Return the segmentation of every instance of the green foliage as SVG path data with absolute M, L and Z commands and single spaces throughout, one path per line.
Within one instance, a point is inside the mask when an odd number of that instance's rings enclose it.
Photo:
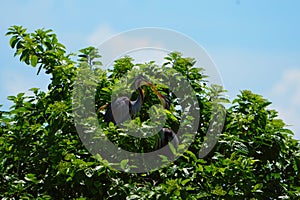
M 217 144 L 209 155 L 200 159 L 197 154 L 206 140 L 206 134 L 215 104 L 228 102 L 223 96 L 223 88 L 215 85 L 208 86 L 202 69 L 196 67 L 195 59 L 183 57 L 180 53 L 174 52 L 167 55 L 165 64 L 161 67 L 152 62 L 134 66 L 132 58 L 126 57 L 116 60 L 112 70 L 103 70 L 97 66 L 101 66 L 100 57 L 95 48 L 89 47 L 79 51 L 78 61 L 72 61 L 64 46 L 58 42 L 55 34 L 50 30 L 39 29 L 33 33 L 27 33 L 23 27 L 15 26 L 9 28 L 7 35 L 11 36 L 10 45 L 16 51 L 15 56 L 20 56 L 20 61 L 34 67 L 39 66 L 38 73 L 43 70 L 52 76 L 47 93 L 32 87 L 33 96 L 27 96 L 22 93 L 7 98 L 14 103 L 9 111 L 0 111 L 0 197 L 6 199 L 200 199 L 297 199 L 300 195 L 299 173 L 300 165 L 300 143 L 292 138 L 292 132 L 285 128 L 284 122 L 277 118 L 277 112 L 266 107 L 272 103 L 249 91 L 242 91 L 227 110 L 225 125 Z M 152 70 L 161 75 L 161 79 L 168 81 L 168 73 L 173 73 L 172 69 L 182 74 L 188 80 L 196 94 L 200 108 L 199 126 L 192 145 L 175 162 L 163 168 L 144 174 L 133 174 L 114 170 L 106 160 L 101 160 L 100 155 L 92 156 L 83 145 L 75 128 L 72 100 L 75 79 L 78 73 L 88 74 L 89 79 L 81 89 L 95 95 L 80 96 L 80 92 L 76 93 L 80 99 L 95 101 L 96 109 L 87 104 L 82 112 L 87 113 L 97 110 L 110 101 L 113 88 L 118 89 L 118 84 L 122 84 L 121 78 L 135 66 L 143 70 Z M 139 139 L 123 134 L 126 129 L 134 128 L 132 123 L 121 130 L 112 124 L 103 123 L 103 113 L 98 112 L 99 125 L 104 128 L 104 134 L 113 142 L 125 149 L 135 152 L 143 152 L 152 151 L 155 147 L 154 137 Z M 178 103 L 175 94 L 162 84 L 158 84 L 157 88 L 163 95 L 168 95 L 174 104 L 166 116 L 166 127 L 178 128 L 182 110 L 175 108 Z M 150 126 L 149 108 L 154 104 L 160 104 L 159 100 L 148 87 L 144 87 L 147 98 L 141 112 L 134 121 L 143 128 Z M 123 169 L 128 168 L 129 164 L 125 158 L 120 164 Z M 128 75 L 128 82 L 131 82 L 135 74 Z M 153 113 L 162 114 L 159 110 L 153 109 Z M 96 85 L 96 91 L 92 90 Z M 164 70 L 165 74 L 159 70 Z
M 10 45 L 12 48 L 16 48 L 15 56 L 20 56 L 20 61 L 24 62 L 28 65 L 32 65 L 34 68 L 38 64 L 40 65 L 38 70 L 38 74 L 42 68 L 46 69 L 46 73 L 52 73 L 54 66 L 59 65 L 66 61 L 65 53 L 66 51 L 64 45 L 58 42 L 56 35 L 50 30 L 39 29 L 34 32 L 35 33 L 27 34 L 26 29 L 21 26 L 12 26 L 6 34 L 7 35 L 12 36 L 10 40 Z

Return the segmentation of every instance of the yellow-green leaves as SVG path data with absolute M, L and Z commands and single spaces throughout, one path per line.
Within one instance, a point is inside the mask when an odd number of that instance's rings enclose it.
M 36 66 L 38 62 L 38 57 L 36 55 L 32 55 L 30 59 L 31 64 L 33 67 L 37 67 Z

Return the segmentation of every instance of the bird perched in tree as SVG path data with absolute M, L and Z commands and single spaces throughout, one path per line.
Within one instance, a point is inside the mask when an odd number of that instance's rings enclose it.
M 112 122 L 115 124 L 119 124 L 127 120 L 130 120 L 132 116 L 136 115 L 141 109 L 142 105 L 144 101 L 144 93 L 141 87 L 143 84 L 150 86 L 151 88 L 155 88 L 155 86 L 146 79 L 143 75 L 139 74 L 135 79 L 134 84 L 134 86 L 138 93 L 138 97 L 135 101 L 131 101 L 128 97 L 120 97 L 116 99 L 110 103 L 103 106 L 99 109 L 102 110 L 107 109 L 104 116 L 104 121 L 107 122 Z
M 171 100 L 157 91 L 156 87 L 151 83 L 143 76 L 140 73 L 136 78 L 134 82 L 135 89 L 138 91 L 138 96 L 136 100 L 132 101 L 127 97 L 120 97 L 116 99 L 110 103 L 105 105 L 100 108 L 100 110 L 104 110 L 106 107 L 106 111 L 104 115 L 104 121 L 110 123 L 108 122 L 112 122 L 115 124 L 119 124 L 127 120 L 130 120 L 132 116 L 136 115 L 141 109 L 142 105 L 144 101 L 144 93 L 141 87 L 143 84 L 150 86 L 151 88 L 158 97 L 162 103 L 164 109 L 170 110 Z M 171 142 L 176 149 L 179 143 L 178 139 L 176 135 L 171 129 L 164 128 L 159 131 L 157 139 L 157 148 L 161 148 Z
M 179 143 L 178 137 L 176 135 L 173 131 L 167 128 L 162 128 L 159 132 L 157 137 L 156 148 L 157 149 L 159 149 L 163 147 L 169 143 L 170 141 L 176 149 L 178 147 Z M 153 87 L 152 89 L 154 92 L 159 98 L 161 100 L 162 104 L 165 109 L 170 110 L 171 102 L 171 100 L 167 97 L 163 95 L 159 92 Z

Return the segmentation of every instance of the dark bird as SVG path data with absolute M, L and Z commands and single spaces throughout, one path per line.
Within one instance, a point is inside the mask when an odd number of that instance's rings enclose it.
M 160 100 L 164 108 L 170 110 L 171 100 L 167 97 L 158 92 L 155 86 L 151 83 L 143 76 L 140 73 L 136 78 L 134 82 L 135 89 L 138 91 L 138 96 L 136 100 L 132 101 L 127 97 L 120 97 L 116 99 L 110 103 L 105 105 L 100 108 L 100 110 L 106 109 L 104 116 L 104 121 L 108 123 L 112 122 L 115 124 L 119 124 L 127 120 L 130 120 L 132 116 L 136 115 L 141 109 L 142 105 L 144 101 L 144 93 L 141 87 L 143 84 L 150 86 L 151 88 Z M 172 130 L 166 128 L 162 128 L 159 132 L 157 136 L 157 149 L 161 148 L 171 142 L 175 148 L 180 144 L 176 135 Z
M 167 128 L 162 128 L 159 132 L 157 138 L 156 145 L 156 149 L 159 149 L 165 146 L 166 144 L 167 146 L 170 141 L 176 150 L 178 148 L 179 142 L 178 138 L 175 133 L 171 130 Z
M 156 145 L 156 149 L 159 149 L 165 146 L 166 144 L 167 146 L 170 141 L 176 149 L 178 148 L 179 142 L 178 138 L 175 133 L 171 130 L 167 128 L 162 128 L 159 132 L 157 138 Z M 153 87 L 152 89 L 154 92 L 159 98 L 162 104 L 165 109 L 170 110 L 171 102 L 171 100 L 167 97 L 163 95 L 159 92 Z
M 108 122 L 112 122 L 115 124 L 119 124 L 127 120 L 130 120 L 132 116 L 136 115 L 141 109 L 142 105 L 144 101 L 144 93 L 141 87 L 143 84 L 150 86 L 151 88 L 155 88 L 153 84 L 148 81 L 143 75 L 139 74 L 136 78 L 134 82 L 134 86 L 138 93 L 138 97 L 135 101 L 131 101 L 128 97 L 120 97 L 116 99 L 112 102 L 101 107 L 100 110 L 104 110 L 106 107 L 107 109 L 104 116 L 104 121 L 110 123 Z

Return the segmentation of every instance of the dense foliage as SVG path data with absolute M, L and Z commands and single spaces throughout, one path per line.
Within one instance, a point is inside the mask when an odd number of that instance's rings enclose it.
M 90 47 L 79 51 L 78 59 L 71 59 L 77 56 L 66 54 L 66 48 L 58 42 L 56 35 L 50 30 L 39 29 L 30 34 L 21 26 L 11 26 L 7 34 L 11 36 L 10 45 L 15 51 L 21 62 L 38 68 L 38 73 L 43 72 L 51 75 L 51 81 L 46 92 L 32 87 L 33 96 L 27 96 L 23 93 L 7 97 L 14 103 L 9 111 L 0 111 L 0 196 L 5 199 L 196 199 L 295 199 L 300 197 L 300 143 L 292 138 L 292 132 L 285 128 L 283 121 L 277 118 L 277 112 L 266 107 L 272 103 L 262 97 L 249 91 L 242 91 L 227 109 L 224 128 L 214 149 L 205 158 L 199 158 L 198 153 L 203 145 L 213 110 L 213 102 L 226 102 L 222 95 L 222 87 L 207 84 L 203 70 L 196 67 L 194 59 L 184 57 L 179 53 L 174 52 L 167 55 L 164 66 L 158 66 L 152 62 L 144 64 L 134 65 L 132 58 L 126 57 L 116 60 L 112 69 L 102 70 L 96 48 Z M 72 106 L 72 94 L 78 70 L 92 71 L 91 79 L 96 81 L 95 108 L 90 108 L 97 110 L 103 105 L 111 101 L 111 93 L 113 86 L 117 84 L 123 75 L 135 67 L 157 70 L 166 67 L 174 69 L 184 75 L 195 91 L 201 111 L 198 129 L 193 142 L 187 151 L 174 162 L 166 167 L 148 173 L 138 174 L 121 172 L 112 168 L 106 160 L 97 159 L 89 153 L 82 143 L 75 127 Z M 143 152 L 154 150 L 155 142 L 154 138 L 136 139 L 122 134 L 122 130 L 111 124 L 108 125 L 102 121 L 103 112 L 98 112 L 99 123 L 108 138 L 127 150 Z M 176 97 L 169 89 L 162 85 L 157 85 L 159 91 L 171 98 L 174 104 L 167 113 L 166 127 L 179 128 L 180 110 L 176 109 Z M 148 87 L 144 87 L 147 98 L 141 112 L 134 120 L 142 127 L 149 125 L 149 115 L 147 111 L 153 103 L 160 104 L 159 100 Z M 91 87 L 95 81 L 90 81 Z

